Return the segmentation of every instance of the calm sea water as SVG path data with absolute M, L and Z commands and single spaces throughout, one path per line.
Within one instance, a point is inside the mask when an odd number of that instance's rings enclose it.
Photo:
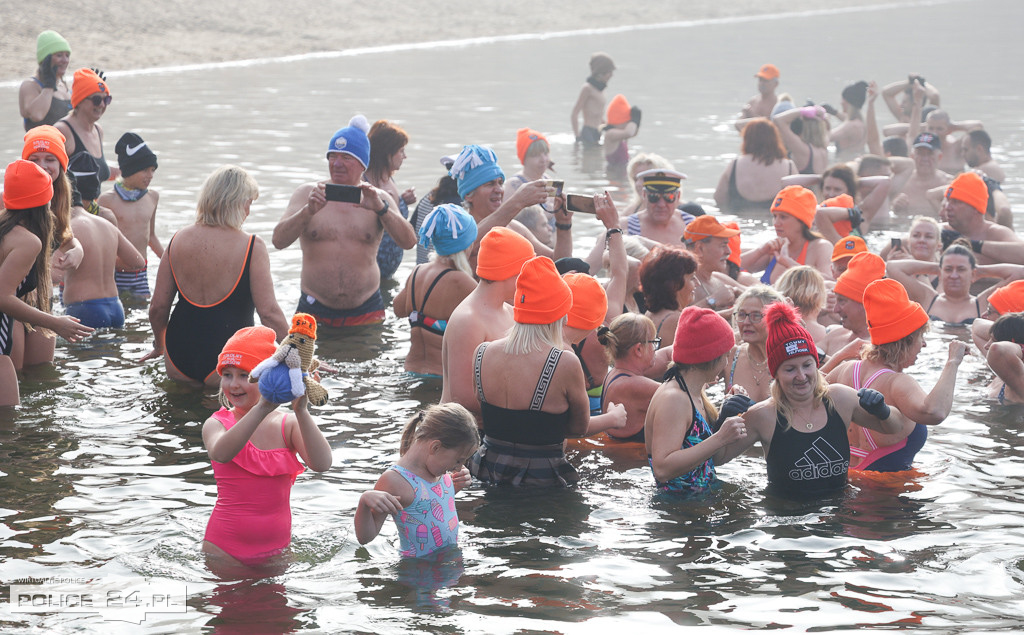
M 25 578 L 79 578 L 104 591 L 142 582 L 188 584 L 187 613 L 154 615 L 140 625 L 63 611 L 40 615 L 14 614 L 0 603 L 0 627 L 5 632 L 481 632 L 598 632 L 624 627 L 657 631 L 680 625 L 827 631 L 862 627 L 939 633 L 1024 630 L 1023 411 L 983 400 L 990 374 L 976 355 L 962 364 L 952 416 L 933 432 L 910 478 L 896 482 L 855 479 L 848 496 L 808 507 L 782 507 L 764 498 L 764 463 L 757 452 L 721 468 L 722 488 L 690 500 L 657 496 L 638 447 L 575 443 L 573 460 L 585 477 L 577 490 L 555 492 L 494 492 L 475 487 L 460 494 L 462 556 L 431 564 L 400 562 L 392 525 L 366 549 L 357 545 L 350 526 L 357 498 L 396 457 L 400 428 L 412 411 L 439 398 L 440 382 L 402 374 L 409 327 L 391 316 L 385 324 L 320 341 L 318 353 L 342 372 L 324 378 L 333 400 L 317 414 L 334 450 L 335 465 L 326 475 L 302 475 L 293 490 L 293 542 L 288 569 L 274 578 L 254 581 L 217 581 L 197 551 L 215 498 L 215 485 L 200 435 L 201 422 L 216 408 L 213 398 L 169 383 L 160 364 L 138 364 L 151 345 L 145 306 L 134 306 L 125 330 L 58 347 L 56 368 L 30 369 L 22 382 L 23 406 L 0 414 L 0 586 Z M 262 188 L 246 228 L 267 238 L 297 184 L 326 176 L 323 154 L 330 135 L 356 112 L 398 121 L 413 137 L 397 183 L 425 194 L 442 173 L 437 158 L 470 143 L 492 144 L 509 174 L 515 173 L 514 132 L 523 125 L 549 132 L 557 169 L 570 191 L 616 190 L 604 173 L 575 157 L 567 119 L 592 51 L 605 49 L 619 64 L 608 93 L 622 92 L 645 113 L 634 149 L 662 153 L 688 174 L 686 195 L 708 204 L 718 176 L 740 144 L 728 120 L 754 91 L 753 70 L 768 61 L 782 68 L 782 88 L 797 98 L 836 102 L 845 83 L 863 78 L 886 83 L 914 71 L 938 85 L 953 119 L 981 118 L 993 136 L 996 155 L 1011 176 L 1005 187 L 1017 210 L 1022 207 L 1024 77 L 1012 66 L 1024 51 L 1016 31 L 1024 11 L 1014 0 L 983 0 L 504 41 L 225 67 L 109 76 L 115 99 L 104 119 L 108 157 L 120 132 L 135 129 L 160 154 L 158 230 L 164 240 L 192 220 L 197 189 L 210 170 L 229 161 L 252 171 Z M 300 251 L 295 247 L 271 253 L 279 301 L 289 314 L 297 298 Z M 14 85 L 0 87 L 0 149 L 10 161 L 21 149 Z M 930 388 L 946 356 L 946 343 L 967 333 L 941 329 L 931 334 L 914 374 Z M 741 219 L 751 243 L 764 239 L 765 219 L 757 214 Z M 411 269 L 411 252 L 397 278 Z

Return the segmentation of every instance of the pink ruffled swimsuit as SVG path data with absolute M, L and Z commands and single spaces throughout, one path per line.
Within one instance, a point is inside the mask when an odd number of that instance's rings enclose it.
M 290 543 L 291 533 L 290 491 L 296 477 L 305 470 L 293 451 L 286 447 L 263 451 L 248 441 L 243 449 L 228 463 L 212 462 L 218 493 L 216 504 L 207 525 L 205 539 L 226 552 L 244 564 L 255 564 L 281 552 Z M 212 415 L 229 430 L 237 422 L 230 410 L 222 409 Z M 284 439 L 284 424 L 286 415 L 282 414 L 281 431 Z

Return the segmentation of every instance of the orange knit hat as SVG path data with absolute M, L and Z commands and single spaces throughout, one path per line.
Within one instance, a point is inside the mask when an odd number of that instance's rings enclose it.
M 617 94 L 611 101 L 608 106 L 606 116 L 606 120 L 609 125 L 619 125 L 627 123 L 630 119 L 630 112 L 631 108 L 625 97 L 621 94 Z
M 275 331 L 265 326 L 253 326 L 240 329 L 228 339 L 218 357 L 217 370 L 218 374 L 222 374 L 225 367 L 234 366 L 249 374 L 255 366 L 275 353 L 277 348 Z
M 865 241 L 861 237 L 852 235 L 841 238 L 834 246 L 831 261 L 834 262 L 842 258 L 851 257 L 859 253 L 868 251 Z
M 500 281 L 509 279 L 519 274 L 522 269 L 524 263 L 535 256 L 532 244 L 525 238 L 513 230 L 503 227 L 492 228 L 481 240 L 477 258 L 476 274 L 480 279 L 492 281 Z
M 855 206 L 855 200 L 848 194 L 840 194 L 840 195 L 824 200 L 821 206 L 826 207 L 851 208 Z
M 869 284 L 884 277 L 886 268 L 885 263 L 878 255 L 868 252 L 862 252 L 853 256 L 846 271 L 838 277 L 834 289 L 835 293 L 842 295 L 858 303 L 862 303 L 865 289 Z
M 550 148 L 550 144 L 546 136 L 539 132 L 528 128 L 522 128 L 517 131 L 516 148 L 517 153 L 520 163 L 524 163 L 527 152 L 532 144 L 538 141 L 542 141 Z
M 514 302 L 514 320 L 521 324 L 536 324 L 541 325 L 554 323 L 566 316 L 573 304 L 572 292 L 566 282 L 561 279 L 551 259 L 543 256 L 530 258 L 523 266 L 516 283 L 516 292 Z
M 572 306 L 568 314 L 567 325 L 573 328 L 589 331 L 595 329 L 602 324 L 607 313 L 607 296 L 605 290 L 595 278 L 587 274 L 572 272 L 561 276 L 572 292 Z
M 721 224 L 717 219 L 709 215 L 704 215 L 696 218 L 685 226 L 683 236 L 683 240 L 697 242 L 711 237 L 730 238 L 739 234 L 739 230 L 731 228 Z
M 741 265 L 741 236 L 739 232 L 740 227 L 737 222 L 731 221 L 723 224 L 724 227 L 737 230 L 737 234 L 731 237 L 729 241 L 730 254 L 728 260 L 733 263 L 739 268 Z
M 988 303 L 1001 315 L 1007 313 L 1024 311 L 1024 280 L 1017 280 L 996 290 L 988 298 Z
M 868 284 L 863 295 L 863 302 L 872 344 L 879 345 L 897 341 L 911 334 L 929 321 L 928 315 L 919 303 L 910 300 L 906 291 L 901 283 L 892 279 L 879 279 Z
M 796 218 L 810 228 L 813 223 L 817 207 L 817 200 L 813 192 L 801 186 L 793 185 L 784 188 L 777 194 L 770 210 L 772 214 L 787 213 Z
M 983 180 L 976 172 L 964 172 L 957 176 L 948 187 L 945 193 L 945 199 L 959 200 L 971 206 L 983 216 L 986 212 L 989 196 L 988 189 Z
M 103 93 L 107 95 L 111 95 L 108 85 L 91 69 L 83 68 L 75 71 L 73 78 L 72 94 L 71 98 L 72 108 L 76 107 L 86 98 L 95 93 Z
M 66 173 L 68 162 L 68 157 L 65 146 L 66 138 L 58 129 L 49 125 L 42 125 L 29 130 L 24 136 L 24 144 L 21 158 L 26 160 L 35 152 L 45 152 L 53 155 L 57 158 Z
M 4 208 L 8 210 L 22 210 L 34 208 L 46 205 L 53 197 L 53 187 L 51 179 L 48 173 L 36 164 L 26 160 L 20 159 L 9 164 L 5 170 L 2 200 Z

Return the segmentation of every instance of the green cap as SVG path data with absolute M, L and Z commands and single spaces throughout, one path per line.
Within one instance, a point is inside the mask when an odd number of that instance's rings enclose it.
M 71 49 L 69 44 L 65 38 L 55 31 L 51 30 L 46 30 L 39 34 L 37 38 L 37 63 L 41 64 L 47 56 L 57 52 L 66 51 L 70 53 Z

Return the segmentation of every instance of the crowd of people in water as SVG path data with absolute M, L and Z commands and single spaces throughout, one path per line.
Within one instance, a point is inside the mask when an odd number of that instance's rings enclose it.
M 218 391 L 223 407 L 204 423 L 202 433 L 219 491 L 202 547 L 214 562 L 255 566 L 281 552 L 290 542 L 289 490 L 305 467 L 322 472 L 332 465 L 331 449 L 303 395 L 287 412 L 250 374 L 289 334 L 314 338 L 357 327 L 371 338 L 387 313 L 380 281 L 394 275 L 406 252 L 416 248 L 416 264 L 393 300 L 392 311 L 410 325 L 406 371 L 439 380 L 441 399 L 411 418 L 402 434 L 400 457 L 359 500 L 354 526 L 360 543 L 375 539 L 389 515 L 396 521 L 403 556 L 423 557 L 456 543 L 459 523 L 454 494 L 466 486 L 566 487 L 581 477 L 566 452 L 566 439 L 604 435 L 609 443 L 643 443 L 655 488 L 686 494 L 716 487 L 716 469 L 758 443 L 765 458 L 769 494 L 789 499 L 822 499 L 844 491 L 850 470 L 891 472 L 910 470 L 930 431 L 950 414 L 958 368 L 968 352 L 985 357 L 994 374 L 989 396 L 1003 403 L 1024 403 L 1024 241 L 1017 235 L 990 138 L 980 121 L 955 121 L 943 110 L 939 89 L 916 73 L 888 85 L 858 80 L 842 89 L 838 104 L 798 104 L 780 89 L 781 69 L 767 63 L 755 72 L 758 92 L 739 113 L 740 154 L 725 167 L 714 193 L 717 211 L 682 199 L 683 174 L 658 154 L 631 154 L 627 142 L 641 131 L 641 111 L 621 95 L 605 95 L 616 68 L 611 56 L 596 52 L 569 119 L 581 153 L 596 153 L 634 185 L 633 200 L 621 210 L 607 193 L 574 197 L 550 174 L 550 147 L 545 133 L 525 127 L 515 137 L 520 171 L 507 179 L 494 150 L 476 142 L 441 160 L 446 172 L 423 198 L 395 183 L 410 137 L 394 122 L 355 116 L 326 143 L 327 177 L 297 187 L 271 236 L 274 249 L 301 249 L 301 291 L 293 312 L 313 317 L 289 320 L 276 298 L 268 245 L 242 227 L 260 190 L 246 170 L 226 164 L 209 175 L 198 194 L 195 222 L 163 240 L 155 231 L 157 154 L 133 131 L 124 132 L 115 143 L 116 167 L 104 159 L 102 116 L 112 102 L 111 88 L 101 71 L 81 67 L 67 83 L 71 46 L 60 34 L 46 30 L 37 37 L 37 74 L 21 86 L 19 98 L 26 131 L 22 156 L 5 168 L 0 221 L 0 406 L 19 404 L 18 370 L 54 360 L 55 335 L 72 342 L 125 323 L 121 297 L 148 298 L 154 347 L 144 360 L 163 358 L 168 378 Z M 961 325 L 975 346 L 954 338 L 934 386 L 923 386 L 910 374 L 932 324 Z M 745 246 L 736 216 L 769 212 L 777 236 L 761 245 Z M 574 214 L 595 217 L 602 227 L 587 253 L 574 253 Z M 902 224 L 907 232 L 879 248 L 870 228 L 883 216 Z M 875 104 L 880 96 L 895 122 L 880 126 Z M 713 404 L 707 389 L 722 382 L 725 400 Z M 159 260 L 152 290 L 148 278 L 150 253 Z

